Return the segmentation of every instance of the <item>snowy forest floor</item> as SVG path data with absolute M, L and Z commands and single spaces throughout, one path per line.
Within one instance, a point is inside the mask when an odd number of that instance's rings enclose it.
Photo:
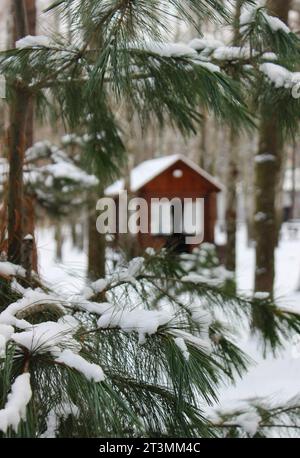
M 226 409 L 235 407 L 238 400 L 242 400 L 260 397 L 267 397 L 277 402 L 286 400 L 300 393 L 300 344 L 288 342 L 285 348 L 275 357 L 270 353 L 264 358 L 259 350 L 256 338 L 244 335 L 239 342 L 240 347 L 256 362 L 245 377 L 234 386 L 223 388 L 220 393 L 220 403 L 218 407 Z M 37 236 L 41 276 L 58 292 L 72 294 L 78 291 L 85 282 L 86 257 L 84 253 L 73 248 L 69 237 L 67 235 L 63 248 L 63 263 L 56 263 L 55 256 L 54 230 L 39 229 Z M 300 282 L 300 234 L 297 239 L 291 239 L 287 231 L 283 230 L 282 237 L 276 255 L 276 297 L 282 306 L 300 311 L 300 292 L 295 292 Z M 238 232 L 238 268 L 237 275 L 239 292 L 251 293 L 253 287 L 254 269 L 254 248 L 247 246 L 245 226 L 241 226 Z

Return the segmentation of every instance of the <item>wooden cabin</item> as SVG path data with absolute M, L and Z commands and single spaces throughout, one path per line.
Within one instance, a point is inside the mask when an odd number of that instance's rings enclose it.
M 192 161 L 184 156 L 178 154 L 158 158 L 146 161 L 140 164 L 131 171 L 130 182 L 130 194 L 136 197 L 144 198 L 148 203 L 149 215 L 148 214 L 149 228 L 148 233 L 139 233 L 137 237 L 140 245 L 143 249 L 149 247 L 157 249 L 167 246 L 176 246 L 179 251 L 191 251 L 195 245 L 185 245 L 185 238 L 186 234 L 176 234 L 171 231 L 167 233 L 160 231 L 153 232 L 153 215 L 151 215 L 151 202 L 154 198 L 158 199 L 165 198 L 169 199 L 178 198 L 184 203 L 184 199 L 188 198 L 194 201 L 198 198 L 204 198 L 204 242 L 215 243 L 214 235 L 217 216 L 217 195 L 223 188 L 221 184 L 212 176 L 205 171 Z M 119 192 L 125 189 L 125 180 L 121 179 L 116 182 L 107 188 L 105 192 L 106 196 L 115 198 L 118 207 L 118 200 Z

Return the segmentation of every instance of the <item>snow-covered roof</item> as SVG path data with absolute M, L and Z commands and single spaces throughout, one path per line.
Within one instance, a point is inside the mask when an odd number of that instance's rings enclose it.
M 169 168 L 178 161 L 182 161 L 184 163 L 196 172 L 202 177 L 208 181 L 220 191 L 225 188 L 212 176 L 192 161 L 181 154 L 172 155 L 161 157 L 143 162 L 137 166 L 132 170 L 130 179 L 131 183 L 131 192 L 136 192 L 153 179 Z M 120 179 L 105 189 L 105 194 L 108 196 L 114 196 L 124 189 L 125 182 L 124 179 Z

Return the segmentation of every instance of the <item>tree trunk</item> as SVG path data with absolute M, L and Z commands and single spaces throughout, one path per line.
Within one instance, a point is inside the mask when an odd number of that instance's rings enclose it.
M 236 243 L 237 221 L 237 182 L 239 173 L 238 168 L 238 160 L 239 138 L 237 134 L 231 129 L 230 136 L 230 146 L 228 167 L 227 174 L 227 183 L 226 206 L 226 223 L 227 239 L 225 263 L 226 269 L 232 272 L 236 272 Z
M 30 97 L 28 93 L 20 88 L 16 87 L 10 109 L 10 123 L 8 143 L 9 145 L 9 162 L 10 166 L 9 175 L 8 200 L 8 260 L 17 264 L 21 264 L 22 258 L 23 220 L 23 174 L 24 154 L 26 145 L 25 136 L 28 109 L 28 105 Z M 13 11 L 15 36 L 18 40 L 26 35 L 28 30 L 25 3 L 21 0 L 13 0 Z
M 62 223 L 59 217 L 55 224 L 55 234 L 54 236 L 56 244 L 56 248 L 55 253 L 56 251 L 55 261 L 61 263 L 63 260 L 63 249 L 64 239 Z
M 226 207 L 226 222 L 227 240 L 225 265 L 226 269 L 232 272 L 236 272 L 236 243 L 237 221 L 237 183 L 239 175 L 239 136 L 232 126 L 230 133 L 229 156 L 227 174 L 227 184 Z M 242 0 L 237 0 L 235 6 L 234 30 L 233 45 L 238 45 L 240 33 L 239 30 L 239 24 L 242 4 Z
M 15 89 L 14 99 L 11 104 L 10 115 L 9 144 L 9 161 L 10 167 L 9 171 L 8 202 L 8 261 L 21 265 L 22 253 L 23 225 L 23 205 L 24 201 L 23 188 L 23 170 L 25 146 L 25 135 L 27 116 L 27 109 L 29 98 L 29 94 L 20 89 Z
M 278 226 L 276 206 L 277 185 L 280 178 L 280 173 L 282 165 L 283 146 L 279 134 L 277 114 L 275 113 L 266 118 L 262 119 L 259 136 L 259 147 L 255 170 L 255 223 L 256 245 L 255 292 L 262 291 L 273 295 L 275 275 L 275 252 L 277 244 L 277 238 Z M 286 23 L 288 22 L 288 14 L 291 3 L 289 0 L 268 0 L 267 5 L 268 9 Z M 262 156 L 267 154 L 274 156 L 273 160 L 267 160 Z
M 289 11 L 291 10 L 292 0 L 267 0 L 266 5 L 269 11 L 276 16 L 278 16 L 281 20 L 287 24 L 288 24 L 288 19 Z
M 99 195 L 95 196 L 91 196 L 90 200 L 90 204 L 88 210 L 88 277 L 93 281 L 100 279 L 105 277 L 105 260 L 106 262 L 105 254 L 106 242 L 104 234 L 100 234 L 97 230 L 96 223 L 97 219 L 96 208 L 96 200 L 100 198 L 103 194 L 103 190 L 99 190 Z
M 199 164 L 201 168 L 206 169 L 206 165 L 207 145 L 207 115 L 205 111 L 202 114 L 202 119 L 200 127 L 201 131 L 200 143 L 199 145 L 200 149 L 199 160 Z
M 34 236 L 35 226 L 35 196 L 27 194 L 24 198 L 24 213 L 23 217 L 24 223 L 24 235 L 30 234 L 30 235 Z M 34 144 L 34 100 L 33 96 L 30 96 L 28 102 L 27 113 L 27 117 L 25 137 L 25 151 L 29 148 Z M 25 0 L 26 11 L 28 24 L 28 33 L 31 35 L 36 35 L 36 0 Z M 38 269 L 38 255 L 36 243 L 34 237 L 33 240 L 32 248 L 33 254 L 33 259 L 32 266 L 37 273 Z
M 26 130 L 26 149 L 32 146 L 34 142 L 34 101 L 32 97 L 30 97 L 28 105 L 28 112 Z M 25 0 L 25 4 L 27 17 L 28 27 L 28 33 L 31 35 L 36 35 L 36 0 Z
M 259 144 L 259 148 L 255 170 L 255 215 L 256 253 L 255 288 L 256 292 L 261 291 L 273 294 L 274 281 L 275 275 L 275 251 L 277 243 L 277 225 L 276 202 L 276 195 L 277 183 L 281 166 L 282 154 L 282 147 L 276 133 L 278 129 L 276 119 L 272 118 L 268 120 L 262 120 L 261 124 Z M 274 160 L 265 161 L 263 156 L 267 153 L 274 155 Z M 258 160 L 261 154 L 262 160 Z

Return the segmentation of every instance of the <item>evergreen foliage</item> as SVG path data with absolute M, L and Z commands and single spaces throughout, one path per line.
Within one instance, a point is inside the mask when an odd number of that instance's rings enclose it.
M 224 271 L 217 279 L 211 280 L 209 265 L 202 265 L 210 250 L 207 246 L 186 258 L 169 257 L 166 253 L 146 253 L 143 258 L 135 258 L 127 265 L 122 265 L 109 276 L 89 285 L 84 291 L 73 297 L 63 297 L 42 288 L 21 287 L 22 275 L 8 283 L 13 298 L 1 293 L 2 312 L 0 316 L 0 332 L 6 331 L 6 340 L 1 359 L 1 406 L 6 407 L 7 397 L 16 378 L 23 373 L 30 373 L 31 398 L 27 406 L 27 412 L 20 423 L 8 423 L 5 430 L 5 409 L 0 412 L 0 426 L 5 436 L 37 437 L 44 436 L 71 437 L 107 437 L 222 436 L 225 432 L 234 436 L 243 430 L 243 421 L 229 428 L 227 420 L 243 414 L 235 412 L 220 415 L 217 422 L 211 420 L 206 408 L 218 398 L 218 388 L 225 383 L 232 383 L 245 373 L 251 361 L 240 349 L 236 341 L 237 330 L 245 333 L 252 325 L 252 307 L 258 307 L 271 318 L 256 330 L 265 344 L 269 344 L 276 351 L 291 331 L 300 332 L 300 317 L 281 309 L 266 299 L 237 298 L 226 292 Z M 279 407 L 266 413 L 261 406 L 261 430 L 265 431 L 279 420 L 279 414 L 286 415 L 294 426 L 298 407 L 293 400 L 293 408 L 281 411 Z M 186 276 L 181 263 L 190 263 L 191 270 Z M 62 359 L 66 352 L 72 352 L 72 359 Z M 75 361 L 74 354 L 80 358 L 79 366 Z M 201 256 L 202 267 L 194 268 L 199 262 Z M 99 371 L 104 374 L 98 378 Z

